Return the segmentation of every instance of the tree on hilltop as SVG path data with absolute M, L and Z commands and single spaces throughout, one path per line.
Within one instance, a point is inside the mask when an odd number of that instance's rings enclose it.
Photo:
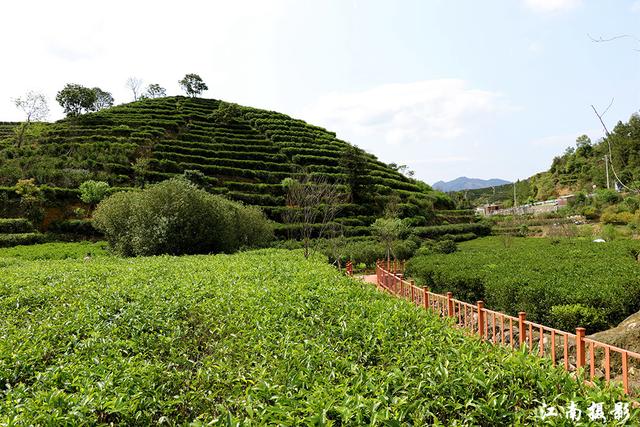
M 186 74 L 183 79 L 179 81 L 180 86 L 185 92 L 188 96 L 193 97 L 199 95 L 205 91 L 209 89 L 202 79 L 198 74 L 190 73 L 192 74 Z
M 93 88 L 88 88 L 78 84 L 67 84 L 62 90 L 57 93 L 56 100 L 63 108 L 64 112 L 69 116 L 76 116 L 83 113 L 97 111 L 112 106 L 114 102 L 114 100 L 111 94 L 97 87 Z
M 32 122 L 37 122 L 45 120 L 49 113 L 48 103 L 44 94 L 38 92 L 30 91 L 25 94 L 25 96 L 13 99 L 14 105 L 25 114 L 25 119 L 17 129 L 17 139 L 16 143 L 19 148 L 22 145 L 25 133 Z
M 92 107 L 92 111 L 99 111 L 105 108 L 111 107 L 114 103 L 114 99 L 111 93 L 104 91 L 97 87 L 91 89 L 94 91 L 96 99 Z
M 162 87 L 158 84 L 152 84 L 148 85 L 144 93 L 140 95 L 140 99 L 148 99 L 159 98 L 167 96 L 166 93 L 166 89 Z
M 142 80 L 136 77 L 129 77 L 126 83 L 126 87 L 132 92 L 134 101 L 136 101 L 141 98 L 141 89 L 143 82 Z

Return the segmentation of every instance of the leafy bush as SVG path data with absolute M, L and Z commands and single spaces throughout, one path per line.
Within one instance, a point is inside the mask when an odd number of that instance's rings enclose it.
M 71 234 L 88 237 L 93 236 L 99 235 L 98 231 L 94 228 L 91 220 L 85 219 L 71 219 L 52 223 L 48 230 L 49 232 Z
M 192 253 L 229 252 L 244 247 L 265 245 L 273 235 L 270 223 L 257 208 L 248 207 L 208 193 L 183 179 L 176 178 L 149 187 L 145 190 L 117 193 L 100 203 L 94 215 L 94 226 L 103 232 L 115 251 L 123 255 L 187 254 Z
M 435 250 L 440 253 L 447 254 L 453 253 L 457 251 L 457 245 L 454 241 L 450 240 L 444 240 L 437 242 L 435 245 Z
M 598 331 L 606 329 L 608 325 L 606 317 L 606 311 L 600 308 L 596 308 L 579 304 L 566 304 L 564 305 L 558 305 L 551 307 L 551 311 L 550 315 L 554 319 L 554 323 L 557 328 L 564 330 L 572 330 L 577 324 L 585 328 L 589 331 Z

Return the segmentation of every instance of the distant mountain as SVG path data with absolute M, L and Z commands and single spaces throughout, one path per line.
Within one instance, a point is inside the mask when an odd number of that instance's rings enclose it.
M 508 184 L 511 182 L 500 179 L 490 179 L 486 180 L 466 177 L 460 177 L 448 182 L 438 181 L 431 186 L 435 189 L 444 192 L 451 192 L 465 190 L 479 189 Z

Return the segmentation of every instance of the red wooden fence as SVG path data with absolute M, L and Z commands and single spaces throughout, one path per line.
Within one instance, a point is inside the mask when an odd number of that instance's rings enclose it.
M 452 317 L 455 324 L 491 343 L 514 348 L 525 348 L 531 354 L 550 358 L 554 366 L 559 365 L 568 371 L 574 372 L 576 376 L 590 383 L 601 380 L 608 384 L 612 382 L 621 383 L 626 394 L 637 395 L 640 390 L 640 354 L 590 339 L 585 337 L 585 328 L 576 328 L 575 334 L 552 328 L 526 320 L 526 313 L 522 312 L 516 317 L 485 308 L 483 300 L 473 304 L 454 299 L 451 291 L 444 295 L 430 292 L 427 287 L 422 288 L 403 278 L 404 262 L 377 261 L 376 265 L 377 287 L 396 296 L 406 299 L 414 304 L 437 313 L 442 317 Z

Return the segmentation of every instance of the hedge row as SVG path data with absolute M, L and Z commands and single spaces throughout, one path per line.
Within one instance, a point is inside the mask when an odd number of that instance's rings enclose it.
M 8 247 L 20 245 L 30 245 L 34 244 L 43 243 L 46 241 L 46 236 L 41 233 L 35 233 L 30 233 L 1 234 L 0 235 L 0 247 Z
M 173 152 L 155 151 L 154 156 L 159 159 L 172 160 L 179 163 L 189 163 L 200 164 L 208 166 L 211 162 L 218 166 L 225 166 L 233 168 L 261 169 L 268 168 L 269 171 L 284 172 L 291 172 L 291 166 L 287 163 L 278 163 L 262 161 L 222 158 L 214 158 L 201 156 L 182 154 Z M 205 162 L 203 163 L 196 163 L 198 162 Z
M 22 218 L 0 218 L 0 234 L 30 233 L 34 231 L 34 228 L 32 224 L 28 219 Z
M 234 144 L 228 144 L 213 142 L 213 141 L 206 143 L 190 141 L 166 140 L 162 143 L 167 145 L 198 148 L 210 150 L 214 150 L 234 152 L 254 152 L 277 153 L 280 151 L 278 147 L 270 145 L 256 145 Z
M 491 232 L 491 226 L 484 222 L 468 224 L 456 224 L 432 226 L 420 227 L 413 228 L 414 233 L 424 238 L 437 238 L 449 234 L 456 234 L 473 233 L 479 236 L 488 236 Z
M 222 159 L 254 160 L 272 162 L 286 162 L 287 160 L 286 156 L 279 154 L 275 154 L 262 152 L 242 151 L 220 151 L 205 149 L 163 144 L 158 144 L 154 146 L 155 152 L 175 153 L 188 155 L 199 156 L 205 158 Z

